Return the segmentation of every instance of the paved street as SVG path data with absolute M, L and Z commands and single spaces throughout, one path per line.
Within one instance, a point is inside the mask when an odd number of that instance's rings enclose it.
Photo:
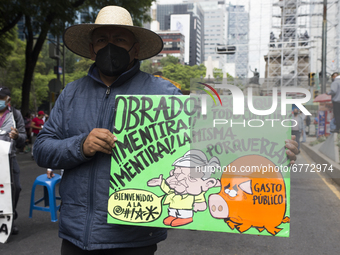
M 248 254 L 340 254 L 340 190 L 325 174 L 309 173 L 292 174 L 291 185 L 291 231 L 290 238 L 252 236 L 252 235 L 182 230 L 169 230 L 167 240 L 159 244 L 157 254 L 165 255 L 172 254 Z M 45 212 L 34 211 L 32 220 L 28 218 L 31 188 L 36 176 L 45 173 L 45 169 L 38 167 L 28 154 L 18 156 L 21 174 L 22 191 L 18 207 L 19 217 L 16 222 L 20 232 L 18 236 L 11 236 L 8 244 L 0 244 L 0 254 L 9 255 L 22 255 L 27 254 L 31 255 L 46 254 L 50 255 L 59 254 L 61 241 L 58 237 L 58 223 L 51 223 L 49 214 Z M 303 151 L 299 156 L 298 163 L 313 163 Z

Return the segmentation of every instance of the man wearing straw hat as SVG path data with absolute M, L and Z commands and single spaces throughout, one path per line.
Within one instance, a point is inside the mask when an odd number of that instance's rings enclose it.
M 59 236 L 63 239 L 60 254 L 154 254 L 157 248 L 156 244 L 166 238 L 166 230 L 158 228 L 128 226 L 107 224 L 107 204 L 109 185 L 111 154 L 116 138 L 113 134 L 113 125 L 115 110 L 115 96 L 120 94 L 135 95 L 139 94 L 148 95 L 181 95 L 180 91 L 169 82 L 140 71 L 140 60 L 146 59 L 158 54 L 162 49 L 163 43 L 160 37 L 152 31 L 134 26 L 129 12 L 123 8 L 115 6 L 107 6 L 100 11 L 94 24 L 83 24 L 71 26 L 64 31 L 64 43 L 72 51 L 81 56 L 95 60 L 87 76 L 68 84 L 59 97 L 43 130 L 39 133 L 34 148 L 35 159 L 40 166 L 48 168 L 65 169 L 60 188 L 62 202 L 59 225 Z

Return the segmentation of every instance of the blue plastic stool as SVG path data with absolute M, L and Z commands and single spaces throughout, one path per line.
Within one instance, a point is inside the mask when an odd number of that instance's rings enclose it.
M 60 200 L 61 198 L 60 197 L 56 197 L 55 192 L 55 186 L 61 181 L 61 177 L 59 174 L 55 174 L 55 175 L 52 179 L 47 178 L 47 174 L 44 174 L 37 177 L 33 185 L 31 195 L 31 200 L 30 207 L 29 218 L 32 218 L 32 211 L 35 210 L 50 212 L 51 214 L 51 220 L 52 222 L 56 222 L 58 220 L 57 215 L 57 210 L 59 210 L 60 206 L 60 205 L 56 206 L 56 199 Z M 36 201 L 34 201 L 35 195 L 35 189 L 37 185 L 39 185 L 43 186 L 44 190 L 44 196 Z M 44 200 L 44 207 L 36 205 L 39 203 Z

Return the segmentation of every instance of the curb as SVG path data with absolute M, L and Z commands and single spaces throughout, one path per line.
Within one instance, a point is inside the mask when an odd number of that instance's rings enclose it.
M 306 143 L 300 143 L 301 147 L 311 159 L 312 159 L 318 164 L 323 164 L 332 165 L 333 169 L 333 171 L 325 171 L 328 176 L 336 183 L 340 186 L 340 165 L 334 161 L 330 159 L 319 151 L 318 150 L 317 148 L 314 148 Z

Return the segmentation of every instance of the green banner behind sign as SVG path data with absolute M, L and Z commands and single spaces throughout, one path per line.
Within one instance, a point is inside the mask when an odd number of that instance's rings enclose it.
M 118 140 L 112 154 L 110 189 L 108 204 L 108 223 L 145 226 L 191 229 L 289 237 L 290 200 L 289 163 L 285 151 L 285 140 L 291 137 L 290 121 L 288 117 L 282 116 L 279 105 L 273 113 L 264 116 L 252 114 L 247 107 L 243 115 L 233 115 L 232 97 L 222 97 L 218 104 L 212 100 L 207 100 L 206 114 L 202 113 L 202 99 L 198 96 L 116 96 L 115 134 Z M 253 97 L 253 106 L 258 110 L 271 108 L 271 97 Z

